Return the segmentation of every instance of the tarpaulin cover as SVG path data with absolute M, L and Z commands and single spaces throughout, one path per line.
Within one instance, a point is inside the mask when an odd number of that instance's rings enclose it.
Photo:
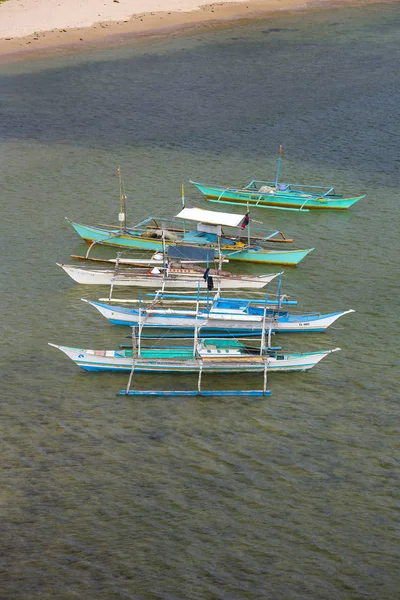
M 245 215 L 241 214 L 242 215 L 212 211 L 196 208 L 185 208 L 175 217 L 179 218 L 209 224 L 236 227 L 241 223 Z
M 215 254 L 215 250 L 212 248 L 204 248 L 189 246 L 168 246 L 168 255 L 169 259 L 188 260 L 203 262 L 210 262 L 214 261 Z

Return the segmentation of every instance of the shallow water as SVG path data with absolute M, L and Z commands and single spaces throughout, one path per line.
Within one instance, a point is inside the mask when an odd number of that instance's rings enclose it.
M 1 598 L 169 598 L 396 599 L 398 592 L 398 437 L 399 433 L 398 266 L 399 123 L 398 118 L 399 9 L 394 4 L 289 15 L 219 30 L 200 31 L 120 49 L 4 67 L 0 72 L 1 237 L 3 258 L 0 268 L 3 313 L 1 354 L 3 471 L 0 501 L 3 520 Z M 107 295 L 105 289 L 78 287 L 54 264 L 86 249 L 63 217 L 85 221 L 115 222 L 119 198 L 117 166 L 121 165 L 131 223 L 150 215 L 170 216 L 179 211 L 182 181 L 188 206 L 216 207 L 204 201 L 187 180 L 232 184 L 259 178 L 274 179 L 279 145 L 285 147 L 280 180 L 332 184 L 347 194 L 368 194 L 347 213 L 299 213 L 259 209 L 252 217 L 295 238 L 297 247 L 316 247 L 297 269 L 285 269 L 284 290 L 299 301 L 299 309 L 326 312 L 354 308 L 356 313 L 343 317 L 328 333 L 274 338 L 285 349 L 343 348 L 307 374 L 270 375 L 271 397 L 264 399 L 128 399 L 114 396 L 128 381 L 124 374 L 85 374 L 46 342 L 107 349 L 125 340 L 128 331 L 111 325 L 81 299 Z M 135 387 L 194 388 L 197 378 L 137 377 Z M 208 377 L 204 386 L 259 387 L 258 381 L 244 381 L 239 372 L 236 378 Z M 241 265 L 235 271 L 257 273 L 257 266 Z

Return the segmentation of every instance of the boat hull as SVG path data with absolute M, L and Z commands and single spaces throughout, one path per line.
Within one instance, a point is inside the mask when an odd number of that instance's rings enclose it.
M 224 257 L 228 258 L 231 261 L 243 262 L 261 264 L 267 264 L 285 266 L 297 266 L 309 253 L 313 251 L 313 248 L 304 250 L 275 251 L 271 250 L 271 251 L 260 248 L 255 248 L 253 249 L 229 252 L 231 251 L 224 251 Z
M 195 311 L 183 311 L 169 309 L 149 311 L 118 307 L 91 301 L 84 300 L 94 307 L 107 319 L 112 323 L 117 325 L 153 327 L 159 329 L 163 328 L 185 330 L 192 330 L 196 328 L 201 328 L 202 334 L 224 331 L 228 333 L 248 333 L 254 335 L 262 335 L 263 317 L 256 315 L 220 313 L 214 313 L 210 312 L 196 315 Z M 323 315 L 305 315 L 293 316 L 288 314 L 280 316 L 274 315 L 265 321 L 265 330 L 278 333 L 323 332 L 339 318 L 344 315 L 355 311 L 349 310 Z
M 81 238 L 88 243 L 95 243 L 118 247 L 129 248 L 140 250 L 157 251 L 163 252 L 163 245 L 162 240 L 143 237 L 139 231 L 132 229 L 126 233 L 122 233 L 117 229 L 92 226 L 69 221 L 72 226 Z M 265 264 L 291 266 L 296 266 L 314 249 L 277 251 L 258 246 L 250 249 L 242 248 L 233 245 L 232 247 L 222 247 L 222 255 L 230 261 L 250 262 L 261 264 Z M 183 241 L 174 239 L 172 243 L 176 245 L 193 245 L 194 242 L 193 237 L 188 244 Z M 210 248 L 216 245 L 209 244 Z M 201 246 L 205 247 L 205 243 Z
M 163 288 L 172 289 L 190 289 L 197 290 L 202 288 L 207 289 L 207 284 L 200 273 L 194 273 L 190 275 L 173 273 L 166 277 L 161 274 L 156 274 L 151 272 L 143 272 L 140 274 L 127 271 L 117 272 L 113 270 L 85 269 L 72 265 L 68 265 L 58 264 L 75 282 L 86 285 L 106 285 L 135 287 L 159 289 Z M 262 289 L 279 274 L 272 274 L 249 277 L 232 275 L 228 276 L 212 275 L 214 282 L 214 287 L 227 290 L 238 289 Z
M 298 194 L 291 192 L 276 191 L 272 194 L 263 194 L 256 191 L 233 189 L 227 189 L 221 186 L 216 186 L 201 184 L 196 182 L 192 182 L 203 195 L 211 202 L 241 204 L 245 206 L 261 207 L 265 206 L 270 207 L 292 208 L 297 209 L 334 210 L 346 210 L 365 196 L 361 196 L 350 198 L 332 198 L 322 196 L 316 197 L 305 194 Z
M 251 356 L 204 357 L 179 360 L 162 357 L 155 357 L 149 358 L 135 357 L 134 372 L 151 373 L 198 373 L 201 365 L 202 372 L 221 373 L 228 373 L 241 371 L 252 372 L 263 372 L 266 365 L 268 372 L 301 372 L 309 370 L 329 354 L 340 349 L 314 352 L 308 353 L 279 353 L 280 358 L 271 357 Z M 83 370 L 99 372 L 103 371 L 126 372 L 132 371 L 133 361 L 133 356 L 126 356 L 126 351 L 122 350 L 110 351 L 88 350 L 50 344 L 63 352 Z

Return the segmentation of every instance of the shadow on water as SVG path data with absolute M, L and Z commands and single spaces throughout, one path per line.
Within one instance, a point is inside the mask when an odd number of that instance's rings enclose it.
M 221 154 L 240 148 L 249 156 L 276 154 L 278 140 L 290 149 L 293 159 L 328 163 L 340 160 L 351 170 L 355 165 L 360 173 L 378 170 L 393 181 L 398 163 L 386 150 L 396 125 L 398 84 L 394 76 L 398 61 L 396 33 L 399 15 L 389 10 L 384 15 L 368 7 L 357 13 L 343 9 L 339 23 L 336 12 L 310 13 L 305 36 L 297 16 L 274 18 L 278 24 L 282 19 L 293 26 L 264 28 L 261 24 L 237 28 L 241 43 L 228 31 L 189 34 L 178 39 L 157 41 L 151 50 L 140 46 L 119 54 L 116 61 L 105 56 L 91 62 L 77 58 L 73 66 L 58 67 L 50 60 L 50 68 L 5 76 L 0 79 L 0 87 L 3 99 L 0 111 L 0 134 L 3 139 L 34 141 L 39 143 L 108 148 L 155 147 Z M 370 25 L 371 13 L 376 21 L 376 28 Z M 353 29 L 356 22 L 360 30 Z

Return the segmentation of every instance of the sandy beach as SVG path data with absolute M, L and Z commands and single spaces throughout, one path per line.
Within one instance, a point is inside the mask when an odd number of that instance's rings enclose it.
M 109 0 L 105 3 L 94 0 L 0 0 L 0 59 L 2 63 L 41 56 L 68 50 L 73 52 L 80 51 L 85 47 L 101 47 L 125 43 L 128 36 L 142 37 L 152 35 L 165 35 L 183 29 L 220 24 L 240 19 L 259 18 L 269 13 L 292 10 L 303 10 L 336 6 L 376 3 L 376 0 L 268 0 L 234 0 L 209 4 L 202 4 L 197 0 Z

